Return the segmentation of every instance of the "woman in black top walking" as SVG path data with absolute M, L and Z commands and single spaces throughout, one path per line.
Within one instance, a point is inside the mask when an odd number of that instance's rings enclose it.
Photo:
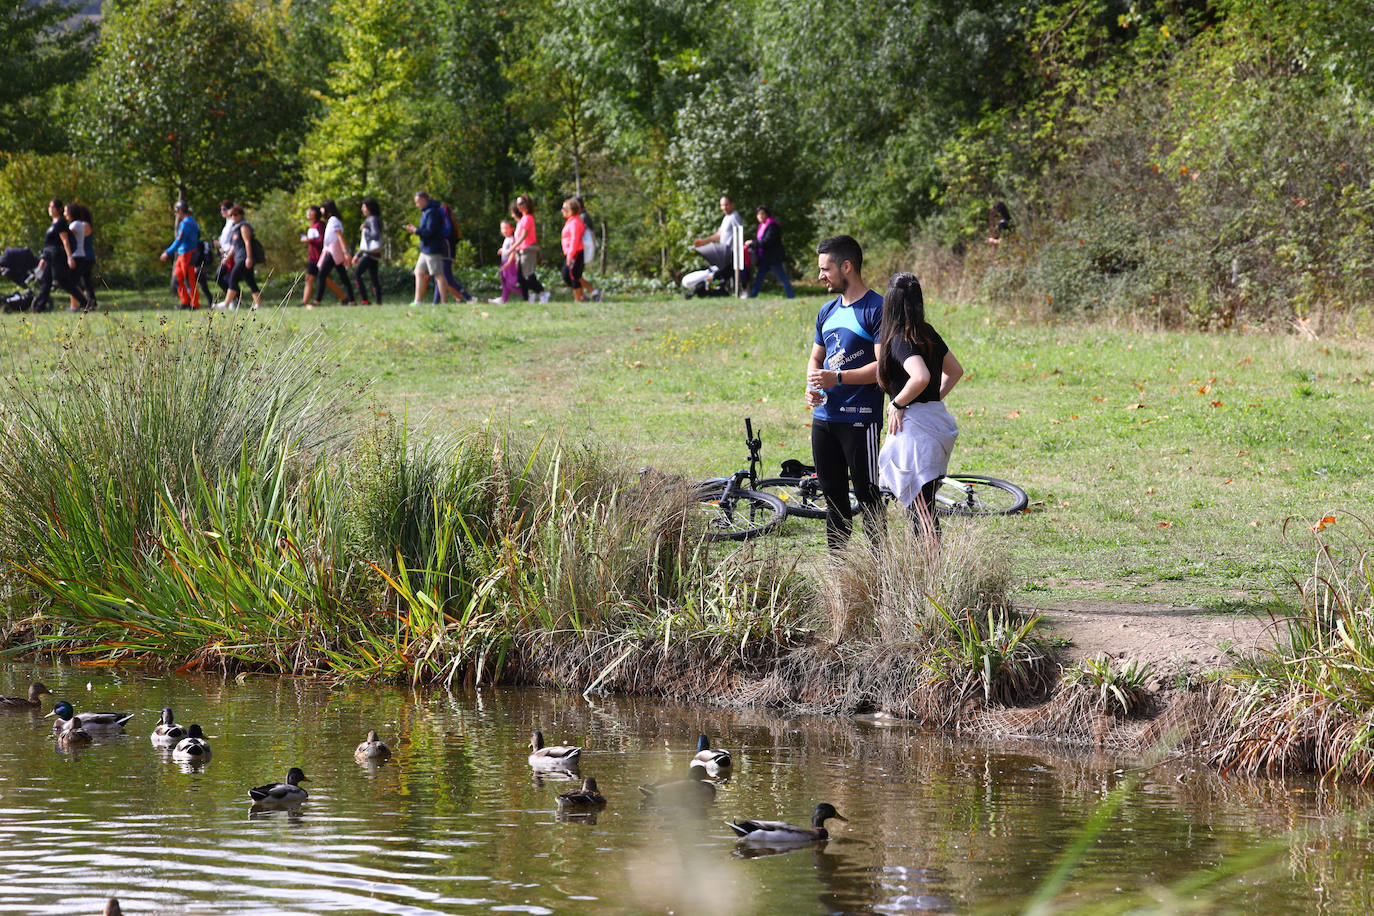
M 34 312 L 49 311 L 52 287 L 56 283 L 85 308 L 92 303 L 78 286 L 71 264 L 75 250 L 68 223 L 64 216 L 64 205 L 62 200 L 55 198 L 50 201 L 48 209 L 52 222 L 45 232 L 39 270 L 39 290 L 33 301 L 32 308 Z
M 908 510 L 918 533 L 938 541 L 940 527 L 933 511 L 935 492 L 944 473 L 959 429 L 942 401 L 963 375 L 963 368 L 935 329 L 925 319 L 923 296 L 918 278 L 912 273 L 898 273 L 890 279 L 884 301 L 883 317 L 877 346 L 878 382 L 890 398 L 889 436 L 879 452 L 879 480 Z
M 380 287 L 378 269 L 383 246 L 383 230 L 379 203 L 374 197 L 362 200 L 361 209 L 364 218 L 360 235 L 360 242 L 353 257 L 354 279 L 362 305 L 382 304 L 382 292 Z M 369 300 L 367 278 L 371 281 L 372 296 Z

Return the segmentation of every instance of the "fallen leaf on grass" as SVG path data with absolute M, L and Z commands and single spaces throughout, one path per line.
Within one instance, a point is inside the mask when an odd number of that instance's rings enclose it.
M 1095 402 L 1104 402 L 1106 399 L 1100 396 L 1093 396 L 1092 399 Z
M 1020 411 L 1013 409 L 1006 416 L 1007 419 L 1015 419 L 1020 417 Z
M 1220 400 L 1216 400 L 1211 402 L 1211 406 L 1215 407 L 1219 407 L 1223 405 L 1223 402 Z
M 1197 389 L 1197 393 L 1204 395 L 1209 394 L 1211 390 L 1211 385 L 1203 385 Z
M 1155 493 L 1155 489 L 1152 485 L 1145 490 L 1147 495 L 1151 495 Z
M 1336 523 L 1336 518 L 1333 516 L 1325 516 L 1312 526 L 1313 533 L 1319 532 Z
M 1142 403 L 1133 403 L 1135 404 L 1126 405 L 1125 409 L 1130 410 L 1136 410 L 1145 408 L 1146 405 Z
M 1158 523 L 1157 527 L 1162 529 L 1169 528 L 1173 526 L 1172 522 L 1165 521 Z

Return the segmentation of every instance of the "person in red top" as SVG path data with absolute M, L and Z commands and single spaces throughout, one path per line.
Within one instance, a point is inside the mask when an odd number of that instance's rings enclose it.
M 564 262 L 562 273 L 565 283 L 573 290 L 576 301 L 584 301 L 589 294 L 592 299 L 599 301 L 601 297 L 600 291 L 591 288 L 590 284 L 584 279 L 585 255 L 584 235 L 586 228 L 582 215 L 582 204 L 575 198 L 569 198 L 563 204 L 562 211 L 565 221 L 561 235 L 561 239 Z
M 307 209 L 308 228 L 300 238 L 307 248 L 306 275 L 302 305 L 312 309 L 313 294 L 318 274 L 318 262 L 322 253 L 325 225 L 321 218 L 321 208 L 311 204 Z M 326 277 L 324 281 L 333 292 L 343 299 L 343 292 L 331 277 Z
M 538 244 L 533 199 L 527 194 L 521 194 L 513 205 L 518 212 L 518 216 L 514 236 L 514 248 L 517 253 L 518 274 L 517 279 L 523 296 L 530 302 L 549 302 L 550 295 L 536 275 L 536 268 L 540 251 Z

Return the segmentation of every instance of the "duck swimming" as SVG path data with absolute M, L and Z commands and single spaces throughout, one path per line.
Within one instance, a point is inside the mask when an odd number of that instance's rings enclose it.
M 365 741 L 359 744 L 355 750 L 354 757 L 360 763 L 378 763 L 387 759 L 392 755 L 389 747 L 379 739 L 378 733 L 374 730 L 370 730 Z
M 707 734 L 701 734 L 698 739 L 697 752 L 692 761 L 693 765 L 700 765 L 706 768 L 708 775 L 715 776 L 732 768 L 732 759 L 728 751 L 721 749 L 712 749 Z
M 308 797 L 306 790 L 300 787 L 298 783 L 309 780 L 300 768 L 292 767 L 288 772 L 284 783 L 269 784 L 249 789 L 249 794 L 256 806 L 267 807 L 284 807 L 298 804 Z
M 821 803 L 814 809 L 810 827 L 802 827 L 780 821 L 744 820 L 736 822 L 726 822 L 737 835 L 741 843 L 760 846 L 777 846 L 800 845 L 828 840 L 830 835 L 824 826 L 825 821 L 832 818 L 847 821 L 830 803 Z
M 79 717 L 73 717 L 61 722 L 55 733 L 56 740 L 59 744 L 67 746 L 79 744 L 87 744 L 92 742 L 92 736 L 83 726 L 83 720 Z
M 585 777 L 580 789 L 568 791 L 557 796 L 557 805 L 560 810 L 588 812 L 601 810 L 606 807 L 607 801 L 604 795 L 599 792 L 595 778 Z
M 80 718 L 85 730 L 109 730 L 123 727 L 133 716 L 122 713 L 82 713 Z M 57 703 L 48 715 L 57 717 L 59 721 L 54 723 L 54 732 L 60 731 L 64 726 L 65 721 L 71 719 L 76 715 L 70 703 L 64 700 Z
M 159 746 L 175 746 L 178 742 L 187 737 L 187 730 L 183 726 L 174 723 L 173 710 L 169 707 L 164 707 L 161 712 L 161 724 L 155 727 L 150 737 L 152 744 Z
M 172 753 L 173 759 L 187 761 L 206 761 L 211 755 L 211 749 L 203 734 L 201 727 L 193 722 L 186 731 L 186 736 L 178 742 Z
M 0 696 L 0 709 L 34 709 L 41 708 L 40 696 L 44 694 L 51 695 L 51 691 L 41 682 L 34 682 L 29 689 L 27 698 L 18 696 Z
M 582 748 L 578 746 L 545 746 L 542 731 L 535 729 L 530 739 L 532 751 L 528 758 L 529 765 L 536 770 L 572 770 L 578 768 Z

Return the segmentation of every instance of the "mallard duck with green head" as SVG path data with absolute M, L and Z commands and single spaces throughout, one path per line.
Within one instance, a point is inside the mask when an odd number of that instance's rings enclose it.
M 647 802 L 675 805 L 705 805 L 713 802 L 716 796 L 716 786 L 708 780 L 708 773 L 704 766 L 694 763 L 689 769 L 688 778 L 668 781 L 638 787 Z
M 188 733 L 186 728 L 174 722 L 173 710 L 169 707 L 164 707 L 161 712 L 160 724 L 155 727 L 150 737 L 152 744 L 162 747 L 174 747 L 177 743 L 186 738 Z
M 302 803 L 308 796 L 306 790 L 300 787 L 298 783 L 309 780 L 299 767 L 291 767 L 288 772 L 285 781 L 281 783 L 269 784 L 249 789 L 249 794 L 256 807 L 286 807 Z
M 380 763 L 391 757 L 391 749 L 380 739 L 376 730 L 370 730 L 365 741 L 359 744 L 355 749 L 354 758 L 360 763 Z
M 211 755 L 211 750 L 201 728 L 198 724 L 193 723 L 186 730 L 186 736 L 177 743 L 172 753 L 172 759 L 191 762 L 202 762 L 209 759 Z
M 595 778 L 591 777 L 585 777 L 580 789 L 568 791 L 557 796 L 557 805 L 560 810 L 572 812 L 587 812 L 598 811 L 606 807 L 607 801 L 604 795 L 600 793 Z
M 51 695 L 49 688 L 41 682 L 34 682 L 29 689 L 27 697 L 15 696 L 0 696 L 0 709 L 17 710 L 32 710 L 41 708 L 40 695 Z
M 55 737 L 59 745 L 68 746 L 92 743 L 92 736 L 84 727 L 83 719 L 74 716 L 69 719 L 63 720 L 59 723 L 60 727 L 55 731 Z
M 718 776 L 731 770 L 733 762 L 730 753 L 724 749 L 712 748 L 707 734 L 700 734 L 697 746 L 697 752 L 691 764 L 704 766 L 709 776 Z
M 80 716 L 84 728 L 88 731 L 105 731 L 122 728 L 132 718 L 132 714 L 103 712 L 99 713 L 83 712 Z M 77 716 L 71 704 L 65 700 L 57 702 L 48 716 L 56 716 L 58 721 L 54 723 L 54 732 L 60 731 L 65 726 L 65 722 Z
M 530 744 L 532 751 L 528 758 L 529 765 L 536 770 L 574 770 L 579 766 L 582 749 L 580 746 L 567 746 L 561 745 L 545 746 L 542 730 L 535 729 L 531 735 Z
M 741 844 L 773 847 L 805 844 L 829 840 L 830 836 L 824 825 L 826 820 L 833 819 L 848 821 L 830 803 L 821 803 L 814 809 L 810 827 L 803 827 L 780 821 L 746 820 L 726 823 L 737 835 Z

